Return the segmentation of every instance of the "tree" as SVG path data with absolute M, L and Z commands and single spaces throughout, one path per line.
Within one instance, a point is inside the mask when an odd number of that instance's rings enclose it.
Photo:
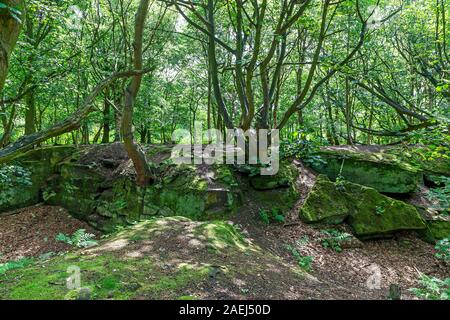
M 23 24 L 22 19 L 24 8 L 24 0 L 2 0 L 0 3 L 0 91 L 2 93 L 9 67 L 9 59 L 14 48 Z

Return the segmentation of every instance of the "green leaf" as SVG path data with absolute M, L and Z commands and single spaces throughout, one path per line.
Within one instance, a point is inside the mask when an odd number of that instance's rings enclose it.
M 18 22 L 20 25 L 22 22 L 22 21 L 19 16 L 18 16 L 15 14 L 11 12 L 11 14 L 12 18 Z

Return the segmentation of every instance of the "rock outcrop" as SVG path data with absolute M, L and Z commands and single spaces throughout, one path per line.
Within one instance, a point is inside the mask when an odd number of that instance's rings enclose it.
M 338 184 L 331 182 L 325 175 L 320 175 L 317 179 L 316 183 L 304 203 L 299 212 L 301 219 L 309 223 L 315 223 L 319 222 L 328 223 L 340 223 L 346 220 L 350 225 L 358 237 L 365 238 L 385 236 L 401 230 L 422 230 L 426 228 L 425 222 L 419 214 L 415 207 L 398 200 L 391 198 L 381 194 L 372 188 L 348 182 L 342 182 Z
M 423 173 L 418 167 L 399 159 L 396 155 L 382 152 L 362 152 L 357 147 L 345 147 L 323 148 L 317 154 L 325 161 L 311 163 L 311 167 L 316 171 L 327 176 L 334 181 L 340 175 L 348 181 L 373 188 L 382 193 L 410 193 L 415 191 L 419 186 L 423 184 Z

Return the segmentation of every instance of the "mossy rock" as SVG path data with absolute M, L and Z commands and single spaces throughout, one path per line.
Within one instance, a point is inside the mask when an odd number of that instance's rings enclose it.
M 319 175 L 314 186 L 310 192 L 303 205 L 300 209 L 300 216 L 302 220 L 308 223 L 316 223 L 321 222 L 335 224 L 341 223 L 347 218 L 350 213 L 351 209 L 349 205 L 347 195 L 336 188 L 336 185 L 323 175 Z
M 166 215 L 178 215 L 201 221 L 210 220 L 229 217 L 231 214 L 235 213 L 241 202 L 240 192 L 237 188 L 237 183 L 231 170 L 226 165 L 220 166 L 209 166 L 207 169 L 216 182 L 214 186 L 204 177 L 200 175 L 196 166 L 186 165 L 179 166 L 173 166 L 171 170 L 163 177 L 161 184 L 150 187 L 147 191 L 146 198 L 146 203 L 150 203 L 160 208 L 157 214 Z
M 450 238 L 450 216 L 446 216 L 438 215 L 440 216 L 435 216 L 431 218 L 425 218 L 427 228 L 421 232 L 422 235 L 427 242 L 433 243 L 439 240 L 446 238 Z
M 299 196 L 299 193 L 296 182 L 299 174 L 299 169 L 296 168 L 294 164 L 287 162 L 280 163 L 280 175 L 281 176 L 268 178 L 278 180 L 279 179 L 289 181 L 284 187 L 277 187 L 273 189 L 262 189 L 258 190 L 252 185 L 251 176 L 249 180 L 247 177 L 241 179 L 240 184 L 241 188 L 243 188 L 243 197 L 251 199 L 262 209 L 269 210 L 275 209 L 283 213 L 284 213 L 292 209 L 298 200 Z M 281 169 L 282 165 L 285 169 Z
M 369 238 L 388 235 L 401 230 L 423 230 L 426 226 L 424 221 L 414 206 L 405 203 L 401 201 L 390 198 L 379 193 L 375 189 L 348 183 L 345 186 L 349 201 L 352 207 L 352 211 L 349 217 L 348 222 L 357 236 L 364 238 Z
M 363 238 L 369 238 L 389 235 L 397 231 L 404 230 L 421 230 L 425 229 L 425 223 L 415 207 L 398 200 L 393 199 L 381 194 L 375 189 L 348 182 L 342 183 L 338 186 L 330 181 L 326 176 L 320 175 L 317 179 L 316 183 L 300 211 L 300 217 L 308 223 L 316 222 L 339 223 L 346 219 L 358 237 Z
M 240 204 L 240 195 L 232 172 L 226 167 L 211 166 L 206 169 L 220 182 L 213 186 L 199 172 L 197 166 L 161 164 L 160 170 L 161 182 L 150 186 L 143 190 L 136 185 L 132 176 L 122 175 L 105 177 L 93 165 L 84 165 L 70 159 L 57 165 L 60 173 L 49 180 L 44 192 L 52 195 L 46 202 L 53 205 L 60 205 L 68 209 L 71 214 L 80 219 L 87 221 L 96 228 L 106 232 L 113 230 L 115 225 L 126 224 L 155 216 L 183 216 L 202 221 L 228 217 L 235 212 Z M 141 215 L 142 204 L 144 209 Z
M 433 181 L 433 177 L 440 176 L 450 176 L 450 156 L 448 153 L 448 147 L 440 146 L 429 146 L 419 145 L 403 146 L 387 148 L 385 152 L 393 155 L 399 158 L 403 161 L 411 164 L 421 169 L 424 173 L 425 180 Z
M 46 203 L 53 205 L 59 205 L 65 207 L 71 214 L 80 219 L 86 220 L 87 217 L 93 213 L 98 204 L 97 199 L 105 179 L 88 166 L 69 162 L 65 162 L 58 165 L 61 174 L 52 177 L 47 181 L 46 186 L 43 190 Z
M 92 300 L 159 299 L 176 299 L 187 296 L 217 299 L 223 296 L 224 288 L 235 297 L 241 295 L 240 287 L 235 285 L 237 281 L 244 283 L 248 281 L 252 283 L 263 273 L 266 281 L 260 281 L 261 291 L 280 298 L 284 297 L 284 288 L 273 288 L 273 283 L 279 283 L 288 277 L 292 285 L 300 286 L 308 275 L 299 268 L 290 266 L 284 263 L 281 258 L 265 251 L 244 237 L 236 227 L 225 222 L 196 222 L 183 217 L 170 217 L 153 219 L 136 224 L 99 241 L 98 246 L 54 257 L 44 261 L 38 260 L 30 265 L 20 269 L 9 270 L 0 275 L 0 299 L 39 300 L 88 299 Z M 76 275 L 74 271 L 79 271 L 81 289 L 67 289 L 68 277 Z M 220 277 L 220 281 L 211 286 L 211 279 Z
M 285 161 L 280 162 L 279 172 L 275 175 L 257 175 L 250 178 L 250 183 L 253 188 L 257 190 L 271 190 L 279 188 L 287 187 L 292 186 L 295 182 L 299 174 L 299 170 L 292 163 Z
M 450 217 L 448 216 L 446 217 L 439 217 L 432 220 L 426 221 L 427 223 L 427 228 L 430 232 L 432 236 L 435 240 L 441 240 L 445 238 L 449 238 L 450 236 Z
M 46 164 L 39 161 L 26 161 L 19 163 L 17 163 L 30 173 L 31 185 L 16 185 L 13 190 L 8 190 L 2 191 L 2 186 L 0 186 L 0 192 L 4 192 L 7 191 L 9 195 L 6 200 L 0 204 L 0 212 L 3 212 L 36 204 L 36 203 L 40 202 L 40 190 L 44 185 L 46 180 L 52 173 L 51 168 Z
M 325 162 L 315 162 L 311 164 L 312 168 L 319 173 L 327 175 L 333 182 L 340 174 L 348 181 L 373 188 L 382 193 L 410 193 L 415 191 L 419 186 L 423 184 L 423 173 L 419 168 L 401 160 L 396 155 L 381 153 L 367 153 L 347 150 L 335 149 L 323 149 L 317 153 Z
M 53 168 L 56 164 L 73 155 L 77 152 L 77 148 L 73 146 L 45 146 L 30 150 L 22 154 L 17 155 L 13 160 L 8 161 L 8 163 L 11 162 L 36 161 L 45 162 Z
M 77 152 L 74 147 L 66 146 L 46 146 L 48 147 L 37 148 L 20 155 L 6 164 L 15 164 L 21 166 L 30 172 L 31 176 L 31 186 L 16 186 L 12 195 L 7 202 L 0 205 L 0 212 L 6 211 L 33 205 L 41 201 L 41 197 L 42 189 L 45 187 L 47 179 L 57 171 L 56 167 L 57 163 Z

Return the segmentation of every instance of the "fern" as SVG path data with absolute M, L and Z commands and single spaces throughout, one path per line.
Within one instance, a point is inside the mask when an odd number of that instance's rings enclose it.
M 445 261 L 450 261 L 450 238 L 446 238 L 437 242 L 435 248 L 437 251 L 438 252 L 434 255 L 439 259 L 441 259 Z
M 21 259 L 0 264 L 0 275 L 4 274 L 5 273 L 10 270 L 23 268 L 29 265 L 33 262 L 33 260 L 29 258 L 21 258 Z
M 421 286 L 420 288 L 414 288 L 408 289 L 414 293 L 417 297 L 422 298 L 429 300 L 450 300 L 450 278 L 443 280 L 434 277 L 430 277 L 424 274 L 420 276 L 419 282 Z
M 322 241 L 321 243 L 324 248 L 330 248 L 335 251 L 337 252 L 341 252 L 342 250 L 341 244 L 351 238 L 351 235 L 347 233 L 334 229 L 330 229 L 326 230 L 322 230 L 322 233 L 326 235 L 326 236 Z
M 95 236 L 95 235 L 90 233 L 86 233 L 86 229 L 80 229 L 75 232 L 74 232 L 72 236 L 68 236 L 62 233 L 60 233 L 55 237 L 56 241 L 64 242 L 64 243 L 81 248 L 85 248 L 90 247 L 97 245 L 98 245 L 98 242 L 94 240 Z
M 282 223 L 286 221 L 279 209 L 274 208 L 270 211 L 269 211 L 261 209 L 259 210 L 259 214 L 260 218 L 264 224 L 268 225 L 272 222 L 278 223 Z
M 312 256 L 304 256 L 299 253 L 297 249 L 290 245 L 286 245 L 288 246 L 286 248 L 290 251 L 297 263 L 300 268 L 308 272 L 310 272 L 312 268 L 311 269 L 311 265 L 314 259 Z

